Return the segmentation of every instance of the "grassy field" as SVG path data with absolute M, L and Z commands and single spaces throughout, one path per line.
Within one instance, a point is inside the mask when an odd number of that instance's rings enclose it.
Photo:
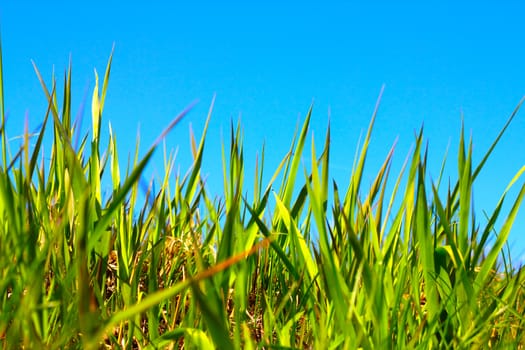
M 494 212 L 481 220 L 472 212 L 472 187 L 489 156 L 516 113 L 519 105 L 479 164 L 473 164 L 472 147 L 461 130 L 457 160 L 457 176 L 445 190 L 429 179 L 423 130 L 416 136 L 414 148 L 399 174 L 390 174 L 392 156 L 390 152 L 369 188 L 362 186 L 363 172 L 375 114 L 356 157 L 348 184 L 335 184 L 329 177 L 330 129 L 320 148 L 307 141 L 311 108 L 279 167 L 268 171 L 273 175 L 268 183 L 263 183 L 264 155 L 257 164 L 255 174 L 245 174 L 241 126 L 232 126 L 230 142 L 223 149 L 223 172 L 224 188 L 219 197 L 208 192 L 200 173 L 207 128 L 200 139 L 192 138 L 194 163 L 184 178 L 173 175 L 174 155 L 165 154 L 165 174 L 158 192 L 151 185 L 142 204 L 139 180 L 159 143 L 188 111 L 183 111 L 159 137 L 142 159 L 137 151 L 125 170 L 120 168 L 116 133 L 110 129 L 108 144 L 101 144 L 102 118 L 111 64 L 110 59 L 104 76 L 97 80 L 92 99 L 92 131 L 84 136 L 71 118 L 71 68 L 62 83 L 45 81 L 34 67 L 49 103 L 40 132 L 31 138 L 27 127 L 21 147 L 10 145 L 6 136 L 3 91 L 0 95 L 1 118 L 0 211 L 0 343 L 3 348 L 117 348 L 278 349 L 301 348 L 326 349 L 425 349 L 524 348 L 524 270 L 513 265 L 506 251 L 506 241 L 525 193 L 521 170 L 508 186 L 519 186 L 516 198 L 507 198 L 504 192 Z M 104 177 L 110 177 L 111 197 L 103 201 Z M 53 143 L 43 151 L 44 133 L 53 133 Z M 313 160 L 307 171 L 302 165 L 303 155 Z M 507 213 L 502 210 L 503 199 L 513 204 Z M 77 134 L 81 141 L 77 149 L 72 146 Z M 62 89 L 63 99 L 58 102 L 57 89 Z

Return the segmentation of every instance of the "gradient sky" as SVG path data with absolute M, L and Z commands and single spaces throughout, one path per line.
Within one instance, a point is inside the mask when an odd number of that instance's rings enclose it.
M 437 177 L 443 155 L 450 143 L 448 174 L 455 179 L 456 153 L 462 114 L 467 135 L 473 134 L 475 159 L 483 155 L 525 92 L 525 31 L 523 24 L 525 5 L 520 1 L 478 2 L 427 1 L 322 2 L 294 1 L 235 2 L 188 1 L 183 4 L 175 1 L 127 2 L 86 1 L 84 5 L 69 1 L 24 1 L 4 0 L 0 5 L 0 21 L 4 66 L 6 110 L 9 118 L 7 128 L 10 138 L 21 134 L 24 115 L 29 115 L 30 127 L 36 127 L 44 117 L 46 101 L 31 64 L 33 59 L 49 83 L 53 69 L 60 80 L 71 56 L 73 64 L 74 110 L 79 110 L 85 95 L 90 106 L 95 67 L 101 76 L 114 43 L 115 47 L 112 71 L 103 119 L 103 131 L 106 135 L 109 120 L 116 132 L 122 160 L 133 150 L 139 124 L 142 154 L 175 115 L 197 98 L 200 102 L 167 139 L 167 149 L 179 147 L 178 162 L 183 173 L 191 162 L 188 135 L 189 124 L 200 135 L 212 97 L 217 96 L 210 128 L 204 166 L 210 190 L 220 194 L 222 181 L 219 146 L 223 134 L 227 137 L 231 120 L 241 119 L 244 132 L 246 164 L 252 169 L 257 151 L 266 144 L 268 176 L 286 153 L 298 123 L 302 121 L 310 105 L 314 103 L 312 128 L 320 148 L 330 113 L 332 132 L 332 175 L 342 188 L 346 187 L 358 139 L 367 126 L 382 85 L 385 89 L 373 137 L 364 186 L 368 185 L 395 139 L 399 137 L 394 160 L 394 170 L 399 168 L 414 141 L 414 132 L 424 124 L 430 151 L 429 170 Z M 476 210 L 492 212 L 502 192 L 514 175 L 525 163 L 525 116 L 523 110 L 515 120 L 481 174 L 475 189 Z M 517 259 L 525 250 L 525 209 L 509 238 Z M 162 174 L 162 152 L 158 152 L 150 173 Z M 90 128 L 90 113 L 87 107 L 84 129 Z

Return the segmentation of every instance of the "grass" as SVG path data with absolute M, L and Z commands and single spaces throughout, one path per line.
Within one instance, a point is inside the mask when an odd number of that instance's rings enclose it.
M 457 180 L 451 180 L 446 192 L 429 179 L 423 130 L 415 137 L 415 146 L 399 174 L 391 175 L 392 151 L 388 155 L 369 188 L 363 188 L 363 172 L 377 108 L 356 158 L 346 191 L 329 179 L 330 129 L 321 148 L 307 141 L 311 107 L 288 152 L 268 183 L 263 183 L 264 153 L 257 165 L 250 192 L 245 185 L 243 142 L 240 126 L 232 126 L 229 144 L 222 147 L 224 190 L 218 198 L 209 193 L 200 174 L 208 122 L 199 141 L 192 136 L 193 165 L 184 178 L 173 175 L 174 156 L 165 154 L 165 173 L 158 191 L 149 186 L 146 203 L 139 203 L 139 179 L 158 145 L 189 109 L 182 112 L 161 134 L 142 159 L 137 153 L 122 172 L 115 132 L 110 128 L 108 145 L 100 144 L 102 119 L 112 60 L 92 94 L 92 133 L 83 135 L 71 117 L 71 67 L 67 70 L 63 85 L 63 99 L 59 104 L 55 77 L 48 85 L 34 66 L 48 103 L 39 135 L 31 139 L 27 127 L 21 147 L 11 152 L 5 128 L 3 89 L 0 93 L 2 156 L 0 175 L 0 339 L 1 348 L 125 348 L 274 349 L 309 348 L 317 349 L 496 348 L 524 348 L 524 269 L 513 266 L 504 249 L 525 192 L 520 170 L 508 187 L 521 186 L 515 199 L 503 194 L 493 213 L 481 222 L 472 210 L 472 189 L 479 172 L 519 109 L 519 105 L 479 164 L 473 164 L 472 143 L 466 141 L 461 129 L 457 161 Z M 110 176 L 111 198 L 102 201 L 103 175 Z M 43 153 L 44 133 L 54 133 L 50 153 Z M 307 171 L 300 163 L 309 151 L 312 161 Z M 509 212 L 502 211 L 503 200 L 512 202 Z M 394 181 L 392 190 L 387 191 L 387 180 Z M 72 145 L 78 136 L 81 141 L 77 148 Z

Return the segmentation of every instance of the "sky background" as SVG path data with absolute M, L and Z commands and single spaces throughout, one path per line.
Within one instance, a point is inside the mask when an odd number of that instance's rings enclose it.
M 320 149 L 330 113 L 331 131 L 331 176 L 346 189 L 359 136 L 366 130 L 381 88 L 385 88 L 372 140 L 364 185 L 366 189 L 393 144 L 398 137 L 393 170 L 399 169 L 414 142 L 414 132 L 424 125 L 429 147 L 429 171 L 436 178 L 445 152 L 450 144 L 448 175 L 455 179 L 456 154 L 462 115 L 467 135 L 473 135 L 475 159 L 480 160 L 525 92 L 525 31 L 523 24 L 525 5 L 520 1 L 424 1 L 317 2 L 299 1 L 230 2 L 192 1 L 113 2 L 29 1 L 1 0 L 0 15 L 8 135 L 13 138 L 21 134 L 24 117 L 28 115 L 31 129 L 37 126 L 44 118 L 46 100 L 31 64 L 33 59 L 49 84 L 54 69 L 60 82 L 71 56 L 73 64 L 73 111 L 79 111 L 86 97 L 84 128 L 87 132 L 91 125 L 89 108 L 94 84 L 94 68 L 102 75 L 114 43 L 115 47 L 111 76 L 103 118 L 103 134 L 107 135 L 110 121 L 116 134 L 121 160 L 134 150 L 137 131 L 140 127 L 142 155 L 162 130 L 181 110 L 195 100 L 200 102 L 166 140 L 167 149 L 178 148 L 177 164 L 184 173 L 191 163 L 188 133 L 189 125 L 200 135 L 212 98 L 216 93 L 216 101 L 208 135 L 204 167 L 210 191 L 220 195 L 222 181 L 220 145 L 222 138 L 227 139 L 231 120 L 243 122 L 246 167 L 253 169 L 256 153 L 266 144 L 266 165 L 268 177 L 286 153 L 297 125 L 302 122 L 310 105 L 314 103 L 312 129 Z M 476 210 L 492 212 L 509 181 L 525 163 L 525 116 L 523 110 L 514 121 L 481 174 L 475 189 Z M 525 215 L 522 211 L 509 240 L 517 260 L 525 251 Z M 158 152 L 148 172 L 157 176 L 163 173 L 162 152 Z

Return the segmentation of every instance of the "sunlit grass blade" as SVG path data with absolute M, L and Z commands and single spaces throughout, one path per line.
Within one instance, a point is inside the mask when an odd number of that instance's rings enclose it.
M 72 63 L 70 57 L 69 65 L 64 77 L 64 92 L 63 100 L 62 117 L 62 121 L 65 129 L 68 133 L 68 137 L 71 138 L 71 108 L 72 88 L 71 84 L 72 74 Z
M 350 181 L 349 188 L 344 200 L 344 207 L 351 223 L 354 221 L 355 209 L 357 205 L 358 198 L 366 159 L 367 158 L 368 148 L 371 138 L 374 123 L 379 110 L 380 101 L 385 87 L 383 86 L 378 97 L 367 131 L 363 144 L 360 149 L 360 153 L 357 162 L 352 170 L 352 174 Z
M 290 205 L 294 189 L 295 182 L 297 177 L 297 172 L 301 161 L 302 153 L 305 143 L 313 108 L 311 105 L 306 116 L 295 147 L 295 151 L 292 149 L 289 153 L 293 155 L 290 159 L 289 170 L 287 173 L 286 182 L 284 187 L 282 196 L 285 206 L 289 207 Z
M 479 288 L 485 285 L 485 282 L 492 268 L 493 269 L 498 257 L 500 256 L 501 250 L 507 239 L 513 225 L 522 202 L 525 195 L 525 184 L 523 184 L 518 195 L 512 206 L 511 210 L 502 226 L 500 231 L 497 236 L 496 241 L 489 251 L 485 260 L 483 263 L 475 281 L 475 287 L 479 292 Z M 523 167 L 510 183 L 509 188 L 525 171 L 525 167 Z
M 522 105 L 525 101 L 525 95 L 518 103 L 504 125 L 491 145 L 474 171 L 472 175 L 474 179 L 476 178 L 484 166 L 486 162 L 501 139 L 513 120 L 516 116 Z
M 287 227 L 292 240 L 298 247 L 298 251 L 300 255 L 302 262 L 305 266 L 311 280 L 314 281 L 318 274 L 318 268 L 312 256 L 310 249 L 307 245 L 305 240 L 291 215 L 286 207 L 279 197 L 275 193 L 274 197 L 276 201 L 277 206 L 279 210 L 279 214 L 283 219 Z
M 206 121 L 203 130 L 201 138 L 198 149 L 195 149 L 195 139 L 193 133 L 191 135 L 191 139 L 192 141 L 194 162 L 192 166 L 192 171 L 189 177 L 188 183 L 186 188 L 185 199 L 189 204 L 192 201 L 200 175 L 200 171 L 202 166 L 202 162 L 204 149 L 205 144 L 206 134 L 211 117 L 215 100 L 215 96 L 211 103 Z
M 111 69 L 114 51 L 115 49 L 115 45 L 114 43 L 106 66 L 100 97 L 99 102 L 100 113 L 102 113 L 104 108 L 106 95 Z
M 459 172 L 459 230 L 457 240 L 458 247 L 462 255 L 469 260 L 466 253 L 469 248 L 469 230 L 472 188 L 472 172 L 471 168 L 472 158 L 472 143 L 470 140 L 466 156 L 465 153 L 465 144 L 463 128 L 460 139 L 459 162 L 458 166 Z
M 431 323 L 439 313 L 440 305 L 438 299 L 434 271 L 435 271 L 433 239 L 430 229 L 430 222 L 428 205 L 425 187 L 425 178 L 424 176 L 425 170 L 421 164 L 418 173 L 417 192 L 415 212 L 414 231 L 415 239 L 417 239 L 419 259 L 421 259 L 421 263 L 424 277 L 424 289 L 427 302 L 426 302 L 429 312 L 429 317 Z

